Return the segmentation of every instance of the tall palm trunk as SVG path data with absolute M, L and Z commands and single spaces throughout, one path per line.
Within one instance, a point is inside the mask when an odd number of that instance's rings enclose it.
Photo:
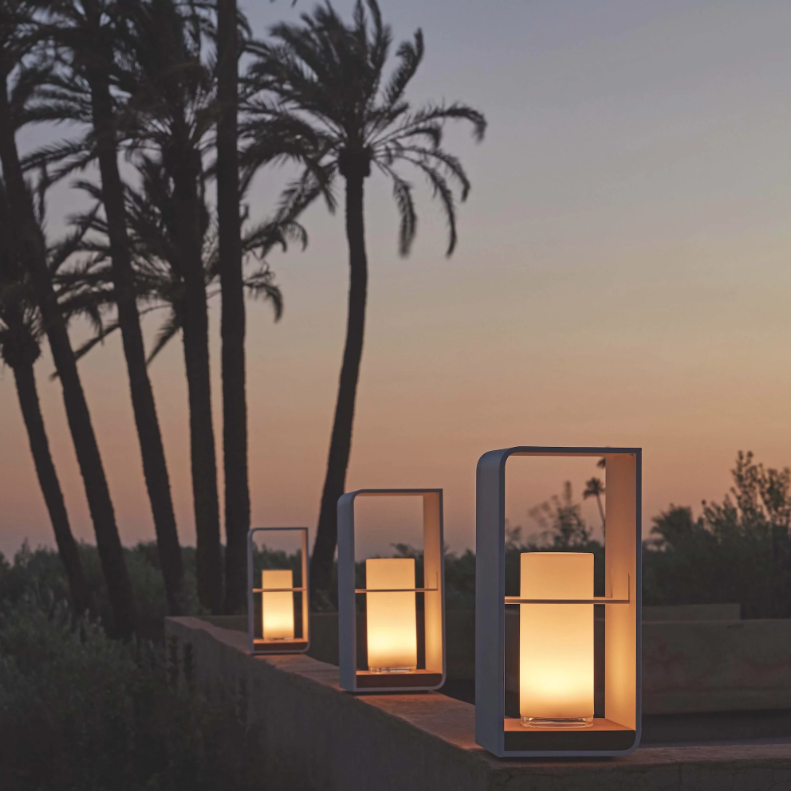
M 222 612 L 222 565 L 215 442 L 213 429 L 209 348 L 209 329 L 201 246 L 201 204 L 197 186 L 200 169 L 199 164 L 186 161 L 174 169 L 175 220 L 185 289 L 182 310 L 183 339 L 188 388 L 193 494 L 197 540 L 196 560 L 198 592 L 201 603 L 215 613 Z M 184 160 L 190 160 L 190 153 L 184 153 Z
M 88 611 L 95 615 L 95 603 L 84 573 L 77 545 L 71 530 L 62 492 L 51 454 L 40 405 L 34 373 L 33 355 L 25 355 L 26 359 L 18 359 L 12 367 L 19 402 L 39 483 L 51 521 L 59 554 L 65 569 L 73 605 L 78 614 Z M 37 357 L 38 348 L 31 339 Z
M 332 566 L 337 540 L 337 501 L 344 491 L 350 452 L 356 396 L 363 345 L 367 294 L 367 259 L 365 247 L 363 197 L 364 175 L 350 174 L 346 179 L 346 230 L 349 249 L 350 279 L 347 331 L 326 476 L 321 503 L 317 533 L 311 563 L 311 591 L 328 591 L 330 584 Z
M 142 457 L 144 476 L 152 511 L 159 555 L 166 591 L 169 613 L 174 616 L 183 612 L 182 590 L 183 580 L 183 567 L 166 461 L 153 392 L 147 368 L 144 343 L 136 301 L 134 278 L 126 226 L 123 185 L 118 166 L 113 106 L 107 73 L 95 69 L 89 75 L 93 118 L 111 253 L 111 262 L 118 316 L 127 368 L 134 415 Z
M 98 549 L 112 610 L 114 631 L 124 637 L 132 637 L 136 618 L 132 589 L 105 474 L 90 415 L 64 319 L 59 309 L 47 266 L 46 252 L 27 192 L 17 150 L 6 85 L 2 84 L 0 92 L 0 156 L 9 199 L 11 224 L 19 231 L 16 239 L 18 259 L 31 273 L 52 354 L 61 383 L 66 413 L 84 485 L 96 536 Z
M 245 347 L 245 319 L 239 209 L 239 186 L 237 140 L 238 73 L 236 0 L 217 0 L 218 97 L 221 113 L 217 127 L 217 197 L 222 315 L 221 319 L 226 552 L 226 578 L 225 611 L 230 613 L 244 609 L 246 598 L 246 539 L 250 524 L 250 504 L 248 464 Z

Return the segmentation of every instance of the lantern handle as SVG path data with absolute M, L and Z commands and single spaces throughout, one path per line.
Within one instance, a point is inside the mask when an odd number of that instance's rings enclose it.
M 395 593 L 418 592 L 437 592 L 439 588 L 433 587 L 431 588 L 409 588 L 387 589 L 355 589 L 355 594 L 376 593 Z

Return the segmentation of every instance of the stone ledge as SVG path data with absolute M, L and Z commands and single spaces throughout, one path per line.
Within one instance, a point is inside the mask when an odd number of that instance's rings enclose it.
M 199 689 L 217 705 L 231 707 L 246 722 L 270 771 L 272 791 L 423 791 L 569 791 L 607 789 L 611 791 L 732 789 L 736 791 L 791 791 L 791 745 L 764 745 L 713 747 L 642 748 L 626 758 L 559 762 L 500 760 L 474 744 L 474 706 L 437 693 L 353 696 L 340 690 L 337 668 L 306 656 L 251 657 L 246 651 L 246 636 L 241 632 L 224 629 L 195 618 L 169 618 L 166 622 L 166 633 L 183 647 L 190 645 Z

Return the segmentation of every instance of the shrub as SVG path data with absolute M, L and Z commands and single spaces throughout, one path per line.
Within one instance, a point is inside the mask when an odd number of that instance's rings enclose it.
M 25 541 L 10 565 L 0 553 L 0 601 L 8 603 L 17 601 L 30 594 L 40 597 L 51 596 L 54 601 L 68 601 L 69 593 L 65 572 L 57 552 L 52 549 L 40 547 L 32 551 Z M 147 639 L 161 640 L 164 634 L 164 617 L 168 614 L 163 580 L 159 566 L 158 552 L 155 542 L 142 542 L 133 547 L 124 549 L 139 619 L 139 635 Z M 80 543 L 79 550 L 87 581 L 94 594 L 100 620 L 105 623 L 111 623 L 111 610 L 97 549 L 94 545 Z M 184 568 L 184 598 L 187 614 L 199 614 L 201 609 L 197 599 L 195 575 L 195 549 L 189 547 L 182 549 Z
M 25 594 L 12 606 L 6 603 L 0 615 L 0 787 L 7 791 L 129 791 L 140 789 L 159 791 L 262 788 L 262 778 L 256 775 L 254 762 L 247 760 L 248 739 L 241 725 L 203 704 L 176 663 L 166 663 L 164 647 L 142 642 L 130 645 L 107 638 L 100 625 L 85 619 L 75 621 L 66 603 L 48 595 Z
M 739 453 L 732 473 L 734 484 L 721 503 L 703 503 L 702 514 L 695 520 L 691 508 L 673 506 L 653 519 L 652 537 L 644 546 L 644 600 L 646 604 L 664 604 L 740 602 L 747 618 L 791 618 L 791 471 L 766 468 L 754 462 L 751 453 Z

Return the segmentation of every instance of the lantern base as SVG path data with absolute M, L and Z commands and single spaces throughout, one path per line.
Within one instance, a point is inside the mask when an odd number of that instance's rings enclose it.
M 369 667 L 369 672 L 378 674 L 393 673 L 413 673 L 417 670 L 416 666 L 407 666 L 403 667 Z
M 588 728 L 593 725 L 593 717 L 581 718 L 551 718 L 531 717 L 523 716 L 521 719 L 521 726 L 528 727 L 546 729 L 577 729 Z

